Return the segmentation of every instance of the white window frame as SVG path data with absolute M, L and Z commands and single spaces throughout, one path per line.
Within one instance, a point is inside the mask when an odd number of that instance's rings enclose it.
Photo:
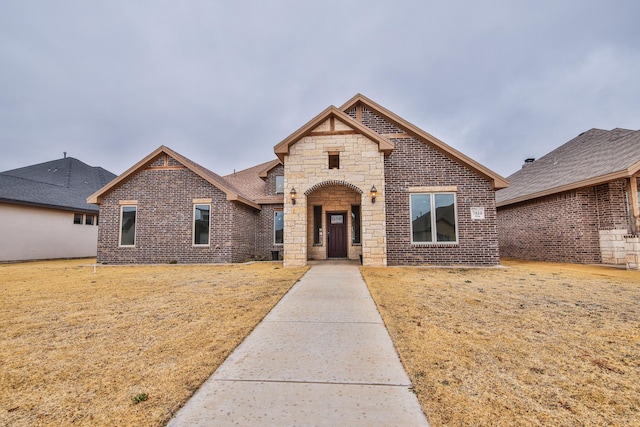
M 284 243 L 284 211 L 282 210 L 276 210 L 275 212 L 274 210 L 273 223 L 273 244 L 279 246 L 283 245 Z M 283 235 L 283 242 L 279 243 L 280 242 L 276 242 L 276 222 L 277 216 L 278 214 L 282 214 L 283 220 L 283 229 L 282 227 Z
M 119 247 L 135 247 L 137 240 L 137 223 L 138 217 L 137 213 L 138 209 L 138 206 L 134 204 L 125 204 L 120 206 L 120 210 L 119 233 Z M 136 218 L 134 228 L 134 237 L 132 245 L 122 245 L 122 234 L 123 216 L 125 208 L 131 208 L 131 207 L 135 208 Z
M 455 245 L 459 244 L 459 227 L 457 201 L 457 192 L 413 192 L 409 194 L 409 224 L 411 245 Z M 455 235 L 455 241 L 438 241 L 437 238 L 436 210 L 435 209 L 435 195 L 452 195 L 454 203 Z M 431 219 L 432 241 L 414 241 L 413 222 L 412 211 L 413 213 L 413 195 L 414 196 L 423 195 L 428 195 L 430 199 L 431 209 Z
M 192 246 L 197 247 L 209 247 L 211 243 L 211 219 L 212 207 L 210 203 L 194 203 L 193 208 L 192 234 Z M 208 243 L 204 244 L 195 242 L 196 238 L 196 210 L 198 206 L 209 206 L 208 233 L 208 240 L 207 238 Z

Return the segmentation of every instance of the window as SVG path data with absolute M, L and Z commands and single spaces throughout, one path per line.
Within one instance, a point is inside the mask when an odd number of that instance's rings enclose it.
M 284 176 L 276 176 L 275 179 L 275 190 L 276 194 L 283 194 L 284 192 Z
M 352 244 L 361 244 L 361 224 L 360 205 L 351 205 L 351 217 L 352 239 Z
M 121 211 L 121 225 L 120 242 L 120 246 L 135 246 L 136 216 L 137 210 L 137 206 L 122 206 Z
M 73 223 L 76 224 L 82 224 L 83 222 L 83 214 L 75 213 Z
M 275 211 L 274 216 L 274 244 L 283 244 L 284 217 L 284 211 Z
M 337 153 L 329 153 L 329 169 L 339 169 L 339 154 Z
M 322 206 L 313 206 L 314 218 L 313 216 L 314 238 L 314 245 L 322 245 Z
M 412 243 L 428 243 L 457 242 L 457 227 L 455 203 L 455 193 L 417 193 L 410 195 L 410 199 Z
M 211 205 L 204 205 L 196 204 L 194 207 L 194 220 L 193 233 L 194 239 L 193 241 L 194 245 L 209 245 L 210 227 L 210 213 Z
M 94 223 L 94 215 L 91 215 L 87 214 L 85 218 L 85 224 L 88 225 L 93 225 Z

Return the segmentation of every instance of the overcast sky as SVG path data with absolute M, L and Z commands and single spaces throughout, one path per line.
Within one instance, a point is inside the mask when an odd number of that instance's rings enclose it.
M 330 105 L 339 106 L 359 92 L 505 177 L 519 169 L 524 158 L 541 156 L 590 128 L 640 128 L 640 2 L 636 0 L 460 1 L 403 0 L 253 1 L 134 1 L 0 0 L 0 172 L 63 157 L 63 152 L 86 163 L 119 174 L 163 144 L 222 175 L 276 158 L 272 147 Z

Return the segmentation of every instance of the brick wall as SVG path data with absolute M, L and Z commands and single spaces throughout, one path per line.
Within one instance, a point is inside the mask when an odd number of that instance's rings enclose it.
M 418 265 L 422 264 L 491 266 L 499 263 L 495 201 L 495 193 L 492 189 L 489 181 L 437 151 L 424 143 L 413 138 L 394 139 L 395 149 L 385 160 L 386 193 L 387 249 L 389 265 Z M 420 187 L 423 186 L 457 186 L 456 198 L 458 237 L 458 244 L 411 244 L 410 199 L 409 187 Z M 483 207 L 485 212 L 485 220 L 471 220 L 471 207 Z
M 265 181 L 266 186 L 265 188 L 266 196 L 273 196 L 278 195 L 275 190 L 276 190 L 276 176 L 284 176 L 284 166 L 280 164 L 276 166 L 269 172 Z
M 595 192 L 582 190 L 567 192 L 530 201 L 499 208 L 498 215 L 500 250 L 501 256 L 506 257 L 556 262 L 593 263 L 600 262 L 597 229 L 583 213 L 595 209 Z M 596 221 L 596 216 L 592 215 L 592 221 Z
M 599 230 L 630 229 L 629 218 L 627 213 L 626 188 L 626 184 L 625 180 L 619 180 L 594 187 L 597 200 L 597 206 L 598 224 Z
M 262 205 L 262 209 L 257 216 L 255 233 L 256 245 L 255 252 L 256 256 L 262 257 L 265 259 L 271 259 L 272 256 L 271 251 L 278 251 L 281 257 L 283 253 L 283 244 L 277 245 L 274 242 L 274 212 L 277 210 L 283 210 L 283 204 L 278 204 L 276 205 Z
M 218 263 L 242 261 L 252 254 L 255 243 L 254 225 L 256 215 L 247 208 L 228 201 L 224 193 L 188 169 L 146 169 L 132 176 L 105 197 L 100 207 L 100 223 L 98 241 L 98 262 L 111 263 L 164 263 L 174 261 L 181 263 Z M 193 199 L 212 199 L 211 210 L 210 245 L 206 247 L 194 247 L 192 243 L 193 213 Z M 120 202 L 124 200 L 137 200 L 136 237 L 135 247 L 119 247 Z M 153 162 L 153 166 L 163 166 L 163 159 Z M 173 166 L 180 165 L 172 158 L 169 164 Z
M 246 205 L 238 203 L 232 203 L 233 215 L 232 223 L 225 225 L 231 227 L 231 241 L 233 241 L 231 262 L 245 262 L 254 256 L 256 252 L 256 225 L 258 221 L 258 211 Z
M 601 244 L 602 230 L 625 230 L 619 234 L 624 235 L 629 227 L 626 210 L 624 180 L 611 183 L 565 192 L 499 208 L 498 219 L 500 250 L 501 256 L 544 261 L 580 263 L 603 263 Z M 612 233 L 604 233 L 607 237 Z
M 393 138 L 395 147 L 391 155 L 385 159 L 385 176 L 387 247 L 388 265 L 419 265 L 423 264 L 454 265 L 461 264 L 468 265 L 491 266 L 499 263 L 495 201 L 495 193 L 489 181 L 415 138 Z M 411 244 L 410 199 L 409 187 L 422 187 L 424 186 L 457 186 L 456 198 L 459 239 L 458 244 Z M 405 131 L 369 110 L 362 108 L 362 123 L 376 132 L 382 134 L 404 133 Z M 485 220 L 472 220 L 470 215 L 471 207 L 483 207 L 485 211 Z M 355 108 L 347 112 L 351 117 L 356 118 Z

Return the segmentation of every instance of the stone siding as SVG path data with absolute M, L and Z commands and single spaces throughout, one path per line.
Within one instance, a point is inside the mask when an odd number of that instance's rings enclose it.
M 358 193 L 367 196 L 373 184 L 378 190 L 377 203 L 371 203 L 370 197 L 362 197 L 362 251 L 364 265 L 383 266 L 387 263 L 386 250 L 384 171 L 383 153 L 379 151 L 378 144 L 359 134 L 306 136 L 290 147 L 289 154 L 285 156 L 285 198 L 284 213 L 285 229 L 284 260 L 285 266 L 298 266 L 307 264 L 309 241 L 314 236 L 308 232 L 308 209 L 313 209 L 305 193 L 313 187 L 326 181 L 344 183 L 346 187 L 358 188 Z M 341 160 L 339 169 L 329 169 L 328 154 L 338 152 Z M 350 126 L 335 119 L 334 131 L 350 131 Z M 295 206 L 292 204 L 288 193 L 292 187 L 296 189 L 298 196 Z M 313 131 L 324 132 L 331 130 L 328 120 Z
M 253 253 L 255 242 L 253 214 L 246 208 L 227 201 L 226 194 L 188 169 L 145 169 L 132 176 L 104 198 L 100 208 L 100 223 L 98 239 L 98 262 L 114 264 L 131 263 L 222 263 L 243 261 Z M 211 199 L 210 246 L 193 246 L 193 199 Z M 137 200 L 136 232 L 135 247 L 119 247 L 120 213 L 121 201 Z M 164 161 L 158 160 L 152 165 L 161 167 Z M 170 166 L 178 166 L 177 162 L 171 158 Z
M 362 244 L 352 244 L 352 228 L 351 205 L 361 205 L 363 196 L 355 191 L 343 186 L 333 185 L 320 188 L 312 192 L 308 197 L 307 226 L 307 234 L 309 237 L 307 247 L 309 259 L 321 260 L 327 258 L 327 236 L 326 231 L 328 228 L 326 222 L 326 216 L 328 212 L 346 212 L 347 248 L 349 259 L 358 259 L 362 252 Z M 317 205 L 322 206 L 322 227 L 321 244 L 315 245 L 313 240 L 314 226 L 314 212 L 313 207 Z

